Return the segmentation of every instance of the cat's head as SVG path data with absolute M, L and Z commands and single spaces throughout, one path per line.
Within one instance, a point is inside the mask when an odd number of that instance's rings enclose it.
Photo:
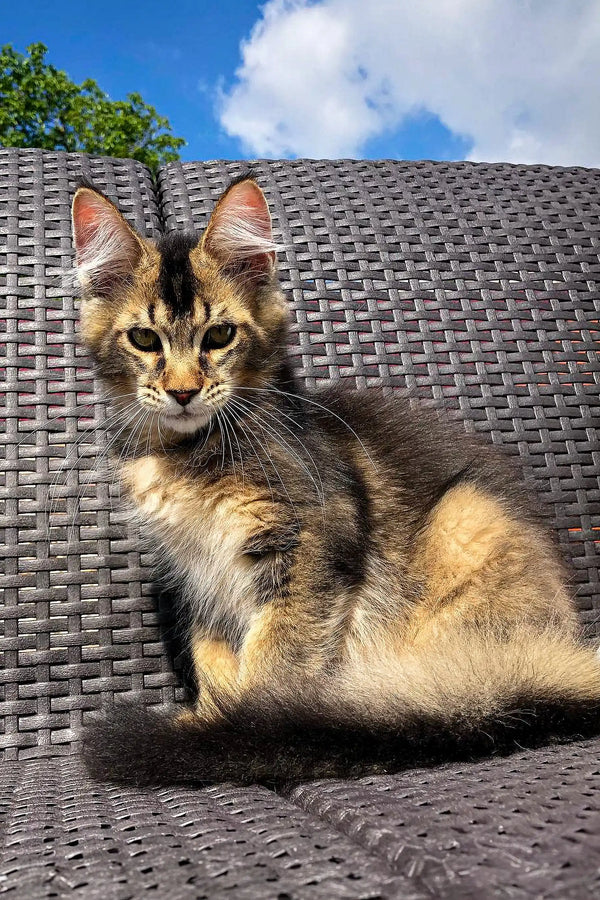
M 81 335 L 113 397 L 131 414 L 142 416 L 169 434 L 191 434 L 203 428 L 238 389 L 266 387 L 282 363 L 287 329 L 287 307 L 278 285 L 271 220 L 265 197 L 254 180 L 247 178 L 232 184 L 218 202 L 202 237 L 174 231 L 153 243 L 137 234 L 107 197 L 88 185 L 77 189 L 72 210 L 77 273 L 82 295 Z

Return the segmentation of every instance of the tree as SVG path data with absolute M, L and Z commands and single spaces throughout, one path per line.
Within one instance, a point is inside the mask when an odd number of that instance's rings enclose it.
M 93 79 L 87 79 L 79 85 L 72 81 L 66 73 L 45 62 L 46 46 L 42 43 L 34 43 L 27 47 L 27 54 L 21 54 L 8 44 L 0 48 L 0 145 L 16 147 L 36 147 L 136 159 L 155 169 L 161 164 L 179 159 L 178 149 L 185 145 L 185 140 L 174 136 L 168 119 L 157 114 L 155 108 L 145 103 L 139 93 L 129 93 L 125 101 L 112 101 Z

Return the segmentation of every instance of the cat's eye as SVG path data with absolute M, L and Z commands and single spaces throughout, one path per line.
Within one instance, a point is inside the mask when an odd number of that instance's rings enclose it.
M 221 324 L 210 327 L 207 331 L 204 336 L 202 344 L 205 350 L 220 349 L 228 345 L 235 335 L 235 326 L 228 324 Z
M 128 331 L 128 336 L 132 344 L 138 349 L 145 351 L 159 352 L 162 348 L 161 340 L 158 335 L 150 329 L 144 328 L 133 328 Z

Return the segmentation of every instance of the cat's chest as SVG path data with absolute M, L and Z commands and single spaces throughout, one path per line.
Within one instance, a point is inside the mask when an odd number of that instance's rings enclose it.
M 198 616 L 209 626 L 225 620 L 237 629 L 244 629 L 256 608 L 255 585 L 256 575 L 253 557 L 245 551 L 248 546 L 261 532 L 270 529 L 275 514 L 272 503 L 249 484 L 240 485 L 233 478 L 211 479 L 198 474 L 187 476 L 169 462 L 153 456 L 127 462 L 121 469 L 121 481 L 127 495 L 132 502 L 142 529 L 149 530 L 161 553 L 166 554 L 168 565 Z

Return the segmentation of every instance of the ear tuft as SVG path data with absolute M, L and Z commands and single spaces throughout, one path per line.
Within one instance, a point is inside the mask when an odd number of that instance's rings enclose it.
M 250 274 L 257 278 L 267 277 L 273 273 L 275 266 L 275 254 L 278 247 L 273 238 L 271 217 L 264 194 L 254 180 L 247 178 L 231 185 L 219 200 L 203 236 L 201 246 L 211 256 L 230 274 Z
M 73 234 L 76 252 L 76 268 L 81 287 L 86 293 L 109 297 L 131 277 L 143 254 L 143 245 L 134 231 L 125 220 L 119 211 L 105 196 L 95 189 L 87 185 L 77 190 L 73 201 L 72 212 Z

